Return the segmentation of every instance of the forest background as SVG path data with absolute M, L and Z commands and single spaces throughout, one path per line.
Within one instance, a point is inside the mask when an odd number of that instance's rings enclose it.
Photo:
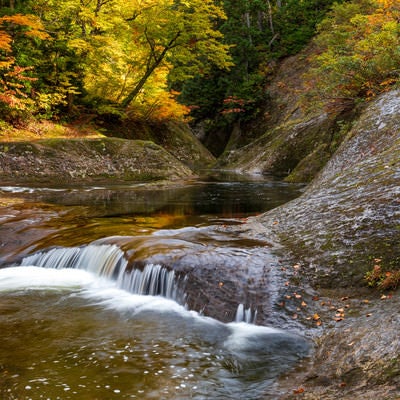
M 314 0 L 72 0 L 0 0 L 0 131 L 23 126 L 29 121 L 51 120 L 65 122 L 87 115 L 94 115 L 100 121 L 119 121 L 130 119 L 154 124 L 172 120 L 184 120 L 194 125 L 202 123 L 205 130 L 211 131 L 228 127 L 237 122 L 257 119 L 268 99 L 268 84 L 281 60 L 302 50 L 312 41 L 315 49 L 309 59 L 314 68 L 304 77 L 306 90 L 302 95 L 305 108 L 322 101 L 326 104 L 351 103 L 367 100 L 398 84 L 400 68 L 400 2 L 396 0 L 354 0 L 350 1 Z

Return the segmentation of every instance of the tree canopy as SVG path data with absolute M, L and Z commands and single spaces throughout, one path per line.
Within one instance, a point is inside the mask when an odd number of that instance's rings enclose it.
M 266 85 L 275 61 L 299 51 L 315 36 L 320 53 L 315 59 L 313 86 L 321 96 L 336 98 L 369 98 L 398 82 L 399 48 L 399 0 L 302 0 L 133 0 L 0 0 L 0 117 L 4 119 L 19 119 L 31 114 L 39 119 L 77 112 L 81 106 L 88 107 L 99 113 L 110 113 L 150 119 L 181 118 L 189 112 L 194 121 L 206 120 L 216 124 L 230 124 L 237 119 L 254 118 L 267 98 Z

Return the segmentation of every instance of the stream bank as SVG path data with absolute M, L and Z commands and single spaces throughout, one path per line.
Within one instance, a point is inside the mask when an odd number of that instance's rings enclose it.
M 399 271 L 400 264 L 400 91 L 394 90 L 382 95 L 367 105 L 338 150 L 319 175 L 309 186 L 302 196 L 251 221 L 245 230 L 256 238 L 274 238 L 280 245 L 277 252 L 287 264 L 288 294 L 281 299 L 287 309 L 294 298 L 293 292 L 301 293 L 305 305 L 288 309 L 310 327 L 309 333 L 315 340 L 316 350 L 308 367 L 292 378 L 296 381 L 296 387 L 292 387 L 281 398 L 328 399 L 400 399 L 400 343 L 398 339 L 400 328 L 399 306 L 400 300 L 398 291 L 384 293 L 374 289 L 368 289 L 364 276 L 378 264 L 386 271 Z

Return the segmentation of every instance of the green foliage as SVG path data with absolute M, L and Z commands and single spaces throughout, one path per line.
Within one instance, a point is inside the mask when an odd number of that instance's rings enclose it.
M 192 109 L 191 115 L 197 121 L 204 119 L 215 120 L 217 124 L 221 124 L 221 118 L 227 125 L 238 119 L 254 118 L 261 106 L 267 99 L 265 88 L 268 77 L 266 65 L 272 61 L 295 53 L 304 47 L 315 33 L 316 27 L 332 4 L 334 0 L 309 0 L 305 1 L 293 0 L 270 1 L 252 0 L 241 1 L 229 0 L 223 0 L 224 8 L 228 18 L 220 24 L 220 29 L 224 36 L 224 41 L 230 46 L 230 52 L 235 65 L 228 72 L 215 69 L 203 77 L 197 77 L 191 81 L 184 82 L 180 99 Z M 243 107 L 233 107 L 241 112 L 231 113 L 232 107 L 225 101 L 231 97 L 243 100 Z
M 320 25 L 316 42 L 321 48 L 323 52 L 315 58 L 315 66 L 311 78 L 315 82 L 314 87 L 323 98 L 332 99 L 368 99 L 388 89 L 399 82 L 400 48 L 400 13 L 397 0 L 355 0 L 349 3 L 336 4 L 328 17 Z

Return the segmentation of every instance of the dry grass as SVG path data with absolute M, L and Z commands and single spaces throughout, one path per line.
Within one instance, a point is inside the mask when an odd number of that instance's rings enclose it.
M 0 142 L 31 141 L 48 138 L 95 138 L 104 137 L 92 124 L 72 123 L 68 125 L 63 125 L 48 121 L 32 121 L 26 123 L 22 126 L 17 128 L 3 122 L 0 123 Z

